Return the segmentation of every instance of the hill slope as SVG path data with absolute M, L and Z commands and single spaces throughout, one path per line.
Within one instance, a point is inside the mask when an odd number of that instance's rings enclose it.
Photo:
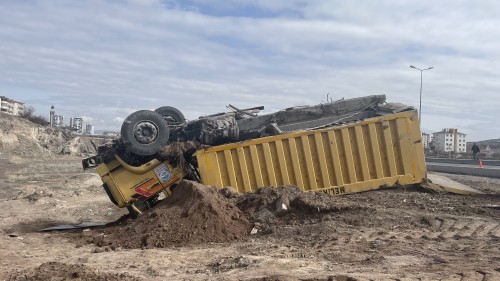
M 84 155 L 96 153 L 96 147 L 104 142 L 104 140 L 75 135 L 68 131 L 54 128 L 41 126 L 16 116 L 0 113 L 0 154 L 6 154 L 15 155 L 23 157 L 28 157 L 63 153 L 83 156 Z

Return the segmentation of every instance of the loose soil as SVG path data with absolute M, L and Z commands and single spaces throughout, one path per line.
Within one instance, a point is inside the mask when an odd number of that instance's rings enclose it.
M 220 189 L 204 186 L 196 182 L 185 181 L 175 187 L 171 195 L 161 202 L 150 211 L 136 219 L 121 220 L 115 225 L 103 229 L 101 234 L 93 237 L 93 242 L 100 246 L 121 247 L 129 249 L 134 248 L 163 248 L 173 246 L 181 246 L 206 243 L 223 242 L 229 242 L 244 238 L 249 232 L 250 225 L 245 216 L 231 201 L 222 194 L 230 194 L 227 189 Z

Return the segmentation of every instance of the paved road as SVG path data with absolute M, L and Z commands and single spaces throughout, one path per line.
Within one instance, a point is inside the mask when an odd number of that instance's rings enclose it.
M 486 165 L 483 161 L 483 168 L 480 168 L 478 164 L 469 164 L 447 163 L 431 162 L 427 162 L 427 167 L 428 171 L 434 172 L 438 172 L 459 174 L 490 177 L 496 178 L 500 178 L 500 166 Z
M 443 163 L 448 163 L 463 164 L 478 165 L 479 161 L 470 159 L 466 159 L 440 158 L 435 158 L 427 157 L 425 162 L 429 162 L 436 163 L 434 162 Z M 500 166 L 500 160 L 483 160 L 482 159 L 483 165 L 492 166 Z

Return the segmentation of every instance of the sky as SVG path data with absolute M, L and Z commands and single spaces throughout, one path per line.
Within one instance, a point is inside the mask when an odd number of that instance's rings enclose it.
M 93 123 L 96 130 L 119 130 L 124 119 L 135 111 L 168 105 L 180 109 L 188 119 L 225 111 L 228 104 L 241 108 L 265 105 L 265 114 L 293 106 L 312 105 L 327 101 L 327 95 L 334 100 L 385 93 L 388 101 L 419 107 L 421 72 L 409 66 L 434 69 L 422 71 L 422 130 L 431 134 L 445 128 L 458 128 L 471 141 L 500 138 L 500 98 L 500 1 L 482 1 L 444 0 L 440 1 L 366 0 L 339 1 L 335 0 L 122 0 L 0 0 L 0 94 L 34 107 L 36 114 L 48 117 L 51 105 L 68 122 L 70 117 L 83 117 L 85 123 Z

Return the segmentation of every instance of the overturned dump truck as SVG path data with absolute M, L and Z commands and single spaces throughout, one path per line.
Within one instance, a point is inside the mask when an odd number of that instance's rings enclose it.
M 207 185 L 222 187 L 232 187 L 239 192 L 252 192 L 261 187 L 277 187 L 285 185 L 294 185 L 305 191 L 321 191 L 336 195 L 344 194 L 400 185 L 418 184 L 426 180 L 426 169 L 417 111 L 413 108 L 399 103 L 386 103 L 384 94 L 358 98 L 341 100 L 311 106 L 291 107 L 272 114 L 257 115 L 263 107 L 240 109 L 230 105 L 231 112 L 204 116 L 196 120 L 186 121 L 182 113 L 173 107 L 161 107 L 154 111 L 140 110 L 128 116 L 122 125 L 120 138 L 98 148 L 98 155 L 82 160 L 84 169 L 97 167 L 97 173 L 101 176 L 104 189 L 113 203 L 120 207 L 127 207 L 134 216 L 157 204 L 160 194 L 168 195 L 182 179 L 195 180 Z

